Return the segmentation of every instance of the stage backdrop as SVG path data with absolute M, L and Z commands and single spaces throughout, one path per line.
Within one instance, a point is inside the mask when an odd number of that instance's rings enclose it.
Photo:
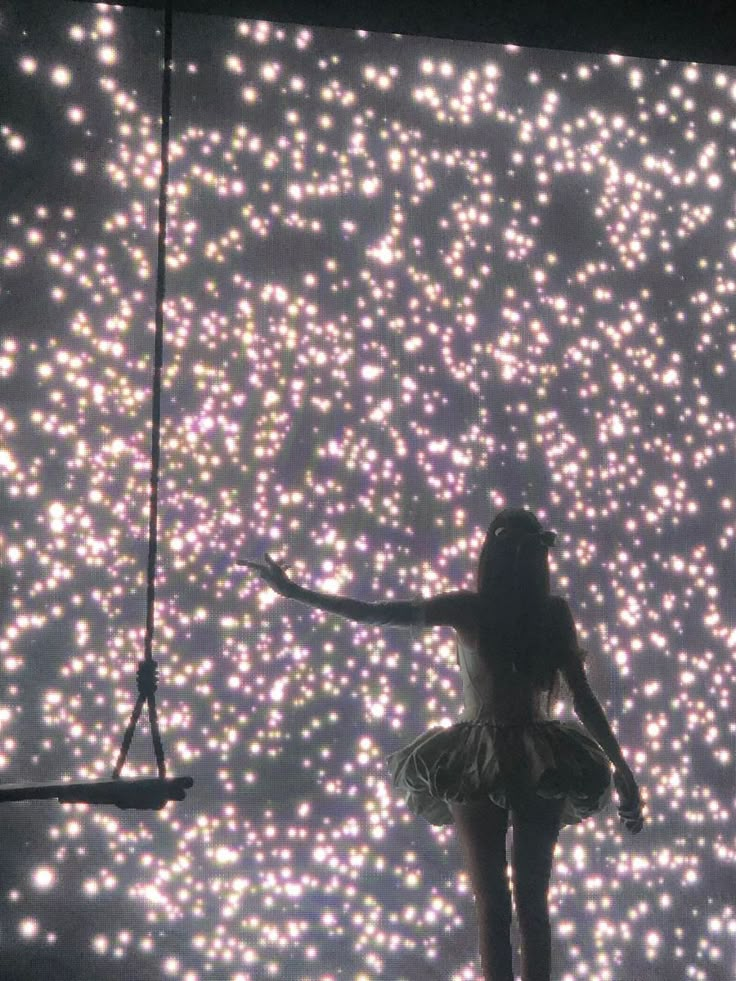
M 556 979 L 731 981 L 736 971 L 734 880 L 734 472 L 736 71 L 728 68 L 180 15 L 175 17 L 155 654 L 160 666 L 159 714 L 171 773 L 195 777 L 190 798 L 157 814 L 67 805 L 5 805 L 1 812 L 0 961 L 8 977 L 117 978 L 471 981 L 477 969 L 473 900 L 454 831 L 416 820 L 389 787 L 384 757 L 431 725 L 454 723 L 462 708 L 451 631 L 363 628 L 277 597 L 232 563 L 270 551 L 304 584 L 369 600 L 424 597 L 473 584 L 480 545 L 493 514 L 506 504 L 530 507 L 560 538 L 550 557 L 554 592 L 568 598 L 589 656 L 589 673 L 647 798 L 650 823 L 637 839 L 622 831 L 614 808 L 561 834 L 550 892 Z M 144 631 L 163 20 L 155 11 L 31 1 L 0 6 L 0 428 L 2 615 L 0 623 L 0 780 L 109 777 L 132 703 Z M 155 775 L 147 725 L 141 722 L 125 775 Z

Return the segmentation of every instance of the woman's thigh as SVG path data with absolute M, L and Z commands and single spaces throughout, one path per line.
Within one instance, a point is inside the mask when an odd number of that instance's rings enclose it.
M 476 893 L 488 894 L 489 888 L 508 887 L 506 867 L 506 835 L 508 828 L 508 811 L 488 800 L 450 805 L 458 835 Z
M 510 824 L 515 828 L 517 824 L 530 825 L 537 825 L 542 829 L 555 829 L 559 832 L 561 816 L 565 804 L 565 800 L 544 798 L 532 793 L 521 794 L 517 791 L 510 795 L 509 805 L 510 811 Z
M 555 847 L 559 835 L 561 814 L 564 805 L 562 801 L 537 799 L 521 802 L 511 810 L 511 821 L 513 829 L 513 853 L 512 858 L 514 883 L 517 900 L 545 902 L 550 879 Z

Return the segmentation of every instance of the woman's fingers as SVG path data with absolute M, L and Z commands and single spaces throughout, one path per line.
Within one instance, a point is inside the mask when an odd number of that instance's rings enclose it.
M 263 571 L 265 567 L 262 563 L 256 561 L 244 559 L 235 559 L 235 565 L 239 567 L 246 567 L 254 569 L 258 571 Z
M 254 569 L 260 572 L 276 571 L 278 570 L 283 571 L 291 567 L 289 564 L 280 564 L 276 562 L 266 553 L 266 563 L 258 561 L 240 558 L 235 560 L 235 565 L 239 567 L 246 567 Z
M 270 567 L 271 571 L 278 572 L 283 572 L 291 566 L 285 563 L 280 563 L 273 559 L 269 553 L 264 553 L 264 557 L 266 561 Z
M 252 560 L 241 558 L 235 560 L 235 564 L 239 566 L 245 566 L 256 569 L 261 570 L 267 569 L 269 566 L 274 567 L 278 567 L 278 565 L 267 552 L 264 555 L 265 562 L 263 561 Z
M 643 828 L 644 824 L 644 820 L 641 808 L 641 802 L 637 788 L 635 788 L 635 794 L 624 798 L 619 806 L 618 811 L 620 819 L 628 831 L 634 834 L 638 834 Z
M 619 811 L 620 819 L 627 827 L 636 826 L 643 826 L 643 817 L 640 811 L 632 812 L 625 812 Z

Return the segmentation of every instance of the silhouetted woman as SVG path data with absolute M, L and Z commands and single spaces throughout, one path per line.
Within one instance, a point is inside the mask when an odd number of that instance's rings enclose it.
M 513 893 L 522 942 L 522 981 L 550 981 L 551 937 L 547 897 L 554 849 L 561 826 L 575 824 L 600 811 L 610 799 L 612 762 L 621 820 L 634 835 L 644 827 L 638 786 L 587 678 L 571 612 L 565 599 L 550 595 L 548 552 L 557 535 L 544 529 L 531 511 L 509 508 L 499 512 L 489 527 L 479 560 L 477 591 L 454 591 L 426 600 L 369 603 L 308 590 L 289 580 L 283 568 L 266 554 L 264 562 L 244 562 L 280 594 L 361 623 L 411 627 L 451 626 L 455 630 L 465 706 L 461 721 L 449 727 L 433 727 L 387 758 L 394 787 L 405 794 L 410 810 L 435 825 L 456 824 L 475 894 L 483 975 L 486 981 L 514 981 L 510 936 L 511 898 L 507 875 L 505 839 L 510 815 L 513 829 Z M 550 706 L 559 693 L 560 675 L 568 682 L 576 713 L 594 738 L 577 726 L 550 719 Z

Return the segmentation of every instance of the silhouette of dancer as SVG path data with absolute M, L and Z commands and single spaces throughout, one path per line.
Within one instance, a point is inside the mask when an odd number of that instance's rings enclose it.
M 641 831 L 644 821 L 638 786 L 584 672 L 585 651 L 579 647 L 573 617 L 564 598 L 550 595 L 548 552 L 557 535 L 545 530 L 529 510 L 510 508 L 498 512 L 488 530 L 479 560 L 477 591 L 454 591 L 426 600 L 371 603 L 322 593 L 299 586 L 286 576 L 285 568 L 266 554 L 264 562 L 242 561 L 280 594 L 361 623 L 414 627 L 450 626 L 455 629 L 465 706 L 460 722 L 447 728 L 433 727 L 387 758 L 394 787 L 404 793 L 410 810 L 436 826 L 455 822 L 475 893 L 482 970 L 485 981 L 513 981 L 510 901 L 505 842 L 510 814 L 513 831 L 512 872 L 514 900 L 521 934 L 522 981 L 550 981 L 551 937 L 547 897 L 554 850 L 561 826 L 577 823 L 601 810 L 610 799 L 612 762 L 621 820 L 633 835 Z M 558 697 L 560 676 L 568 682 L 576 714 L 594 739 L 578 726 L 550 719 L 550 705 Z

